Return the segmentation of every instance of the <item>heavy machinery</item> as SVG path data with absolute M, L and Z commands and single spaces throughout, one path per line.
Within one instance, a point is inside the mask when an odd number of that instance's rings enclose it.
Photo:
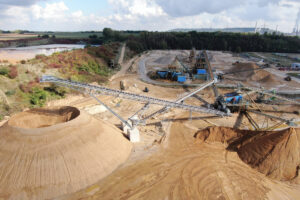
M 283 79 L 286 81 L 291 81 L 292 80 L 291 76 L 288 76 Z
M 186 80 L 186 75 L 181 72 L 174 71 L 170 70 L 166 71 L 158 71 L 156 72 L 157 78 L 170 80 L 175 81 L 182 83 L 184 83 Z
M 180 69 L 179 70 L 180 66 L 176 66 L 181 64 L 177 57 L 178 56 L 176 56 L 172 64 L 168 66 L 168 69 L 166 70 L 158 70 L 155 72 L 156 73 L 149 76 L 153 79 L 165 79 L 173 81 L 178 81 L 176 82 L 182 83 L 186 82 L 187 78 L 186 69 Z
M 262 115 L 267 119 L 277 120 L 281 123 L 285 123 L 290 126 L 296 125 L 295 124 L 293 119 L 287 119 L 280 117 L 268 114 L 261 110 L 258 103 L 265 103 L 269 104 L 275 102 L 275 100 L 287 101 L 296 105 L 300 105 L 300 102 L 283 97 L 275 94 L 274 90 L 272 92 L 265 90 L 262 88 L 244 87 L 243 85 L 239 84 L 236 91 L 223 94 L 225 95 L 220 95 L 217 88 L 215 84 L 212 84 L 215 96 L 215 102 L 209 106 L 213 108 L 229 114 L 229 113 L 238 112 L 239 116 L 237 120 L 238 122 L 244 116 L 246 116 L 252 126 L 257 130 L 262 128 L 254 120 L 249 113 L 253 113 L 257 115 Z M 212 81 L 215 77 L 212 72 L 211 66 L 209 60 L 207 56 L 206 51 L 203 51 L 203 55 L 204 55 L 210 80 L 211 79 Z M 258 95 L 256 101 L 250 96 L 254 94 Z M 263 69 L 269 67 L 269 65 L 266 65 L 258 69 Z M 231 72 L 232 74 L 237 73 L 243 71 L 234 71 L 236 72 Z M 265 96 L 269 96 L 269 99 L 265 100 Z M 257 109 L 253 109 L 254 106 Z M 253 70 L 258 70 L 257 68 Z
M 223 94 L 219 94 L 216 84 L 218 80 L 227 79 L 226 75 L 228 75 L 248 71 L 252 71 L 265 69 L 271 67 L 267 64 L 255 69 L 243 70 L 239 70 L 232 72 L 221 73 L 216 75 L 213 74 L 209 59 L 206 51 L 201 51 L 198 55 L 195 62 L 194 68 L 190 69 L 195 77 L 195 72 L 199 69 L 205 69 L 207 74 L 208 80 L 214 80 L 214 83 L 210 85 L 213 88 L 215 99 L 214 103 L 210 105 L 207 103 L 207 107 L 216 109 L 226 113 L 231 113 L 238 112 L 238 118 L 235 127 L 238 127 L 239 124 L 244 115 L 246 117 L 255 130 L 264 128 L 264 130 L 271 130 L 279 126 L 276 126 L 269 127 L 268 123 L 268 119 L 273 120 L 279 121 L 278 125 L 284 123 L 289 126 L 295 124 L 293 119 L 287 119 L 281 116 L 277 116 L 268 114 L 263 110 L 259 108 L 263 107 L 266 104 L 276 104 L 278 101 L 283 102 L 287 102 L 291 103 L 295 105 L 300 105 L 300 102 L 276 95 L 274 91 L 268 91 L 262 88 L 246 87 L 240 84 L 237 86 L 235 91 L 228 93 Z M 251 116 L 250 113 L 266 117 L 265 118 L 267 129 L 264 124 L 260 126 Z M 294 112 L 292 113 L 296 114 L 299 112 Z M 284 110 L 279 112 L 284 113 Z M 256 95 L 256 100 L 255 98 L 253 95 Z

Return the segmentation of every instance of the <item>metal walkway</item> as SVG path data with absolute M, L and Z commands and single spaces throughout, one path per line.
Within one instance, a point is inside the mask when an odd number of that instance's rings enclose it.
M 99 86 L 96 86 L 78 82 L 67 80 L 62 79 L 52 76 L 48 76 L 46 75 L 41 78 L 40 82 L 45 82 L 54 83 L 77 90 L 90 93 L 92 92 L 104 95 L 111 96 L 137 101 L 144 102 L 152 104 L 160 105 L 172 108 L 177 108 L 190 111 L 201 113 L 205 113 L 212 114 L 220 116 L 229 116 L 225 113 L 217 110 L 196 106 L 188 105 L 160 99 L 135 94 L 107 88 Z

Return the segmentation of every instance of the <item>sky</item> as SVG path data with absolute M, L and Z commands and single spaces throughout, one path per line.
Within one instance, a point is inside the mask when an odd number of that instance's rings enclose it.
M 300 23 L 300 0 L 0 0 L 0 30 L 16 30 L 18 29 L 36 31 L 88 31 L 90 30 L 99 31 L 106 27 L 108 27 L 118 30 L 137 30 L 164 31 L 177 28 L 210 28 L 255 27 L 255 23 L 259 27 L 265 26 L 274 30 L 278 25 L 278 30 L 285 32 L 292 32 L 297 19 Z

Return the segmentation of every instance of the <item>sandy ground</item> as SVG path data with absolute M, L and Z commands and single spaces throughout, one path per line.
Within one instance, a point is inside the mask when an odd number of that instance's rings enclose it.
M 69 197 L 69 199 L 79 198 L 82 199 L 299 199 L 300 195 L 299 186 L 275 181 L 252 169 L 241 160 L 236 153 L 227 151 L 222 143 L 201 143 L 196 140 L 194 136 L 198 129 L 197 123 L 181 122 L 172 123 L 170 133 L 167 137 L 168 142 L 163 143 L 158 152 L 131 165 L 123 167 L 98 183 L 81 192 Z M 185 114 L 180 117 L 186 117 Z
M 59 199 L 196 199 L 300 199 L 300 186 L 289 182 L 272 179 L 243 162 L 237 153 L 226 150 L 227 144 L 217 141 L 205 142 L 195 138 L 196 133 L 210 126 L 221 126 L 252 130 L 253 128 L 245 117 L 241 118 L 236 112 L 232 117 L 218 118 L 204 114 L 193 113 L 191 119 L 189 113 L 176 109 L 171 109 L 167 112 L 148 120 L 144 126 L 140 126 L 141 142 L 133 144 L 133 150 L 128 160 L 107 177 L 96 182 L 75 193 L 62 196 Z M 174 101 L 189 91 L 185 88 L 171 88 L 155 86 L 142 82 L 137 75 L 139 58 L 135 58 L 122 65 L 122 70 L 112 78 L 106 87 L 120 89 L 120 80 L 124 81 L 126 91 Z M 144 104 L 107 96 L 98 96 L 101 100 L 123 117 L 127 119 L 140 109 Z M 97 102 L 88 96 L 78 95 L 73 95 L 65 99 L 48 103 L 52 106 L 65 105 L 71 105 L 83 110 L 96 109 Z M 300 117 L 292 113 L 300 108 L 288 105 L 281 106 L 265 105 L 261 104 L 260 109 L 270 110 L 272 114 L 290 119 Z M 189 54 L 185 51 L 167 52 L 155 51 L 150 62 L 154 67 L 161 62 L 163 66 L 173 60 L 167 56 L 174 57 L 178 54 Z M 203 105 L 199 98 L 199 96 L 212 104 L 214 98 L 212 90 L 208 88 L 202 91 L 195 97 L 189 98 L 185 103 L 195 105 Z M 215 66 L 223 65 L 217 70 L 230 69 L 234 60 L 229 61 L 232 56 L 223 53 L 219 53 L 212 58 Z M 97 113 L 93 116 L 115 126 L 120 127 L 120 120 L 104 109 Z M 279 123 L 275 120 L 267 119 L 262 116 L 250 114 L 261 128 L 271 127 Z M 152 106 L 142 115 L 145 116 L 161 108 L 160 106 Z M 142 92 L 145 87 L 149 87 L 149 93 Z M 289 127 L 283 124 L 277 129 L 283 129 Z M 220 90 L 221 94 L 230 90 Z M 127 72 L 132 63 L 132 69 Z M 283 114 L 279 111 L 289 111 Z

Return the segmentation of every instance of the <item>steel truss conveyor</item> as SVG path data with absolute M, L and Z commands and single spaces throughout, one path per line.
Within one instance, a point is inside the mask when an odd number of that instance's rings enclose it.
M 40 81 L 40 82 L 44 82 L 55 83 L 59 85 L 67 87 L 84 92 L 104 95 L 117 97 L 131 100 L 164 106 L 170 108 L 177 108 L 194 112 L 202 113 L 206 113 L 221 116 L 228 116 L 226 113 L 216 110 L 208 108 L 196 106 L 189 105 L 176 102 L 169 101 L 155 98 L 131 93 L 125 92 L 118 90 L 111 89 L 100 86 L 96 86 L 78 82 L 62 79 L 52 76 L 50 76 L 46 75 L 48 76 L 43 76 Z

